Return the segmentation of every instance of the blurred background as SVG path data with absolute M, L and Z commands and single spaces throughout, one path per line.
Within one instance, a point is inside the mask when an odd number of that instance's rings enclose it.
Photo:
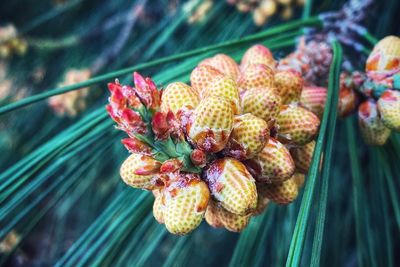
M 280 32 L 279 27 L 330 12 L 340 11 L 343 7 L 356 10 L 353 20 L 379 40 L 387 35 L 400 35 L 400 2 L 395 0 L 374 1 L 284 0 L 253 1 L 193 0 L 134 0 L 95 1 L 89 0 L 3 0 L 0 4 L 0 107 L 16 101 L 33 101 L 31 105 L 0 115 L 0 264 L 7 266 L 282 266 L 286 264 L 302 197 L 289 206 L 270 205 L 266 212 L 252 220 L 248 228 L 240 234 L 212 228 L 205 223 L 187 237 L 172 236 L 152 218 L 152 194 L 128 188 L 119 178 L 119 166 L 128 153 L 119 141 L 124 135 L 116 131 L 111 120 L 104 116 L 108 92 L 106 84 L 116 78 L 131 83 L 130 74 L 116 74 L 78 90 L 53 96 L 41 94 L 43 99 L 34 103 L 32 96 L 77 83 L 122 69 L 198 48 L 219 44 L 271 29 L 278 29 L 270 44 L 276 58 L 282 58 L 294 50 L 301 35 L 313 30 L 302 26 L 295 32 Z M 319 261 L 321 266 L 400 266 L 400 260 L 395 252 L 400 250 L 400 164 L 400 136 L 394 133 L 387 145 L 378 148 L 366 146 L 361 139 L 355 119 L 351 117 L 337 122 L 329 179 L 329 194 L 325 194 L 327 206 L 325 219 L 319 217 L 320 190 L 317 186 L 303 248 L 302 267 L 311 265 L 315 226 L 320 222 L 326 224 Z M 163 85 L 176 80 L 188 81 L 190 71 L 201 59 L 219 52 L 227 53 L 237 60 L 254 41 L 244 45 L 227 45 L 216 51 L 211 49 L 175 63 L 154 65 L 141 70 L 144 75 L 153 77 L 156 82 Z M 365 60 L 372 45 L 339 33 L 345 53 L 345 59 L 352 69 L 364 69 Z

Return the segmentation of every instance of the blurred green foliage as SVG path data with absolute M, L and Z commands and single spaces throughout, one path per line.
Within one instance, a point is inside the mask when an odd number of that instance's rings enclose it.
M 395 253 L 400 250 L 400 211 L 399 206 L 400 178 L 400 135 L 393 135 L 389 143 L 381 148 L 366 147 L 360 139 L 354 118 L 336 121 L 335 112 L 340 61 L 339 57 L 331 66 L 330 89 L 331 107 L 327 109 L 324 121 L 326 128 L 320 136 L 319 156 L 314 161 L 313 171 L 307 179 L 307 186 L 296 202 L 285 207 L 272 204 L 264 214 L 253 219 L 248 228 L 240 235 L 212 228 L 205 224 L 188 236 L 182 237 L 172 236 L 153 219 L 151 212 L 152 195 L 129 188 L 120 182 L 118 170 L 127 153 L 119 141 L 122 135 L 113 129 L 112 122 L 105 113 L 104 106 L 107 98 L 106 81 L 91 85 L 87 109 L 76 117 L 70 118 L 56 116 L 45 100 L 0 116 L 0 240 L 6 238 L 10 231 L 16 232 L 21 241 L 10 250 L 0 255 L 0 264 L 18 266 L 226 266 L 310 266 L 398 266 L 400 262 Z M 55 1 L 14 0 L 0 2 L 0 24 L 12 22 L 29 44 L 27 54 L 2 60 L 7 67 L 7 79 L 13 81 L 10 95 L 0 101 L 0 106 L 13 102 L 21 90 L 25 97 L 47 92 L 50 88 L 57 88 L 70 68 L 89 68 L 95 76 L 202 47 L 209 47 L 195 55 L 183 57 L 175 62 L 160 64 L 141 70 L 144 75 L 153 77 L 157 84 L 163 85 L 176 80 L 187 81 L 191 70 L 202 59 L 218 52 L 224 52 L 238 59 L 247 47 L 256 42 L 263 42 L 272 49 L 276 57 L 282 57 L 294 48 L 296 37 L 300 35 L 302 27 L 288 31 L 288 24 L 274 18 L 262 29 L 254 26 L 250 16 L 237 12 L 223 1 L 216 1 L 204 20 L 195 24 L 188 24 L 184 0 L 129 1 L 123 0 L 107 1 L 77 0 Z M 400 10 L 400 1 L 388 0 L 376 2 L 366 26 L 375 37 L 379 38 L 389 34 L 400 34 L 395 12 Z M 341 8 L 344 1 L 307 1 L 312 15 Z M 282 26 L 274 34 L 214 48 L 208 46 L 275 29 L 276 24 Z M 363 66 L 360 55 L 351 56 L 359 69 Z M 319 157 L 324 157 L 322 173 L 318 173 Z M 335 44 L 337 58 L 342 54 L 339 45 Z M 131 80 L 129 74 L 114 78 Z

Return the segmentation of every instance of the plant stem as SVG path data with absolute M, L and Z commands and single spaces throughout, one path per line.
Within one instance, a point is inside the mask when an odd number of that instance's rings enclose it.
M 86 87 L 112 79 L 132 72 L 141 70 L 170 62 L 179 60 L 215 50 L 230 47 L 243 45 L 252 42 L 261 40 L 276 34 L 281 34 L 285 32 L 307 26 L 320 26 L 321 22 L 319 18 L 313 17 L 311 18 L 294 21 L 284 25 L 275 27 L 265 31 L 242 38 L 217 44 L 211 45 L 166 57 L 133 66 L 97 76 L 83 82 L 71 85 L 48 90 L 46 92 L 28 97 L 22 100 L 0 107 L 0 116 L 14 110 L 24 107 L 52 96 L 65 93 L 71 91 Z
M 309 172 L 308 180 L 305 189 L 300 209 L 291 243 L 286 263 L 286 266 L 299 266 L 301 263 L 301 258 L 307 231 L 311 210 L 317 179 L 319 172 L 320 161 L 327 131 L 328 126 L 330 119 L 337 119 L 329 117 L 333 108 L 337 109 L 338 90 L 335 90 L 335 79 L 338 79 L 338 74 L 341 63 L 342 55 L 342 50 L 337 41 L 335 41 L 332 46 L 333 52 L 333 58 L 329 74 L 329 87 L 327 99 L 322 121 L 321 124 L 319 136 L 317 140 L 313 157 Z

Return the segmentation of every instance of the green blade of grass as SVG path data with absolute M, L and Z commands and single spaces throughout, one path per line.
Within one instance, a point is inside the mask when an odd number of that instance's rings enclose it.
M 348 142 L 350 162 L 351 169 L 353 180 L 353 187 L 352 185 L 353 193 L 353 203 L 355 215 L 356 230 L 357 250 L 357 258 L 359 266 L 364 266 L 364 256 L 362 256 L 367 254 L 366 253 L 362 240 L 361 223 L 360 218 L 361 218 L 358 198 L 360 193 L 358 188 L 362 185 L 361 181 L 360 162 L 359 164 L 357 149 L 353 122 L 350 117 L 346 121 L 346 129 Z
M 155 60 L 144 63 L 131 67 L 115 71 L 92 78 L 83 82 L 68 86 L 48 90 L 43 93 L 28 97 L 22 100 L 0 107 L 0 115 L 45 99 L 49 97 L 86 87 L 115 78 L 115 77 L 124 75 L 132 72 L 141 70 L 170 62 L 180 60 L 214 50 L 230 47 L 242 45 L 269 37 L 287 31 L 298 29 L 305 26 L 319 26 L 321 22 L 319 19 L 315 17 L 291 22 L 284 25 L 275 27 L 260 33 L 254 34 L 237 40 L 229 41 L 196 49 L 181 53 Z
M 341 56 L 342 52 L 339 44 L 335 51 L 340 57 L 334 64 L 334 69 L 335 68 L 333 76 L 330 76 L 328 90 L 332 90 L 336 92 L 333 96 L 332 104 L 329 116 L 329 123 L 328 127 L 329 131 L 327 135 L 326 146 L 324 150 L 324 155 L 321 178 L 322 182 L 319 199 L 319 208 L 317 218 L 317 223 L 313 240 L 313 245 L 312 249 L 311 262 L 311 266 L 320 266 L 320 260 L 324 229 L 325 225 L 326 209 L 328 198 L 328 194 L 329 182 L 331 175 L 332 152 L 336 128 L 337 108 L 339 93 L 339 89 L 341 62 Z
M 175 266 L 175 261 L 176 263 L 177 258 L 179 258 L 182 251 L 187 244 L 191 237 L 191 235 L 187 235 L 187 236 L 180 237 L 175 244 L 173 248 L 170 252 L 166 260 L 163 264 L 162 266 L 165 267 L 171 267 Z
M 121 192 L 115 192 L 115 196 L 113 197 L 111 202 L 103 212 L 97 218 L 90 226 L 80 237 L 56 263 L 55 266 L 64 266 L 69 261 L 75 261 L 80 254 L 77 252 L 87 249 L 89 243 L 93 241 L 97 235 L 101 233 L 104 230 L 109 219 L 116 215 L 118 211 L 119 211 L 123 208 L 122 204 L 132 199 L 128 196 L 131 195 L 128 188 L 124 188 Z
M 329 89 L 324 112 L 320 128 L 320 132 L 317 140 L 309 172 L 308 181 L 307 181 L 301 205 L 288 255 L 286 263 L 286 266 L 299 266 L 301 263 L 301 259 L 308 223 L 309 223 L 310 213 L 318 175 L 319 171 L 319 165 L 322 153 L 323 146 L 325 142 L 325 138 L 330 119 L 337 119 L 335 118 L 329 118 L 333 108 L 337 109 L 337 99 L 338 91 L 335 91 L 335 81 L 340 64 L 341 66 L 342 53 L 340 45 L 335 41 L 332 46 L 333 54 L 333 58 L 329 73 L 329 81 L 330 91 Z

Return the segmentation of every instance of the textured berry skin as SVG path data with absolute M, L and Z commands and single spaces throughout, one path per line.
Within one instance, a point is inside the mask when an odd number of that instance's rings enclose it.
M 233 125 L 233 112 L 231 103 L 223 97 L 212 96 L 202 100 L 194 112 L 192 121 L 186 127 L 187 132 L 189 137 L 199 149 L 206 152 L 215 153 L 221 151 L 225 146 L 228 141 Z
M 299 147 L 295 147 L 290 150 L 290 152 L 295 163 L 297 170 L 298 171 L 304 174 L 307 174 L 310 166 L 311 164 L 312 158 L 314 151 L 316 142 L 313 140 L 307 144 Z
M 205 172 L 204 178 L 207 183 L 214 198 L 220 203 L 223 208 L 232 213 L 241 215 L 245 215 L 257 207 L 257 193 L 255 181 L 244 165 L 244 164 L 237 160 L 232 158 L 224 158 L 213 161 Z
M 259 215 L 263 213 L 266 209 L 268 206 L 270 202 L 270 200 L 267 195 L 265 191 L 265 186 L 264 188 L 263 184 L 258 184 L 257 182 L 257 192 L 258 198 L 257 205 L 256 209 L 252 212 L 252 215 Z
M 229 212 L 222 208 L 217 202 L 210 200 L 209 205 L 206 212 L 205 218 L 208 224 L 216 228 L 223 227 L 232 232 L 240 232 L 249 224 L 250 215 L 240 215 Z
M 323 113 L 327 96 L 327 89 L 323 87 L 313 86 L 305 86 L 302 91 L 301 93 L 300 102 L 302 106 L 303 106 L 315 114 L 320 118 L 322 118 Z
M 224 226 L 219 217 L 219 211 L 220 207 L 218 207 L 218 204 L 211 198 L 207 207 L 207 209 L 205 215 L 205 219 L 207 223 L 211 226 L 215 228 L 220 228 Z
M 159 195 L 155 195 L 155 199 L 153 205 L 153 215 L 156 220 L 161 224 L 165 223 L 164 222 L 164 210 L 165 208 L 163 204 L 163 196 L 164 198 L 163 192 L 161 192 L 157 194 Z
M 298 188 L 302 188 L 305 182 L 305 175 L 301 173 L 297 172 L 292 176 L 292 178 L 295 182 L 297 184 Z
M 241 160 L 243 160 L 251 158 L 258 154 L 264 147 L 269 137 L 269 131 L 267 123 L 263 120 L 251 114 L 248 113 L 246 114 L 234 117 L 234 123 L 232 132 L 229 140 L 227 145 L 224 150 L 224 154 L 235 158 Z
M 282 144 L 278 141 L 273 138 L 269 138 L 268 142 L 264 147 L 262 151 L 251 160 L 246 162 L 246 166 L 253 171 L 251 171 L 257 181 L 262 183 L 277 182 L 281 182 L 290 178 L 293 174 L 295 170 L 295 165 L 288 149 Z
M 242 105 L 244 113 L 249 113 L 262 119 L 268 122 L 273 119 L 277 116 L 280 110 L 281 101 L 280 97 L 273 88 L 255 88 L 245 92 L 242 97 Z
M 161 111 L 164 112 L 172 111 L 173 113 L 177 113 L 180 108 L 184 107 L 191 109 L 195 109 L 199 102 L 199 97 L 196 92 L 189 86 L 181 82 L 175 82 L 168 85 L 164 90 L 161 99 Z
M 287 180 L 280 183 L 264 184 L 259 186 L 263 186 L 265 191 L 265 195 L 272 201 L 278 204 L 282 204 L 284 205 L 288 204 L 292 202 L 297 198 L 298 192 L 298 186 L 293 178 L 291 178 Z
M 382 94 L 377 103 L 377 107 L 379 112 L 381 116 L 382 121 L 385 126 L 395 131 L 400 131 L 400 91 L 391 90 L 387 90 Z
M 214 79 L 223 77 L 224 75 L 223 73 L 216 69 L 210 66 L 206 65 L 201 65 L 203 66 L 197 66 L 192 72 L 190 76 L 191 85 L 194 90 L 199 94 L 197 95 L 201 95 L 203 90 L 207 88 L 213 83 Z
M 299 44 L 295 52 L 292 53 L 287 56 L 279 61 L 278 69 L 292 69 L 302 73 L 302 76 L 308 84 L 321 84 L 325 82 L 328 78 L 329 70 L 332 60 L 332 51 L 331 47 L 327 42 L 319 41 L 314 41 L 314 40 L 306 42 L 305 37 L 299 39 Z
M 200 224 L 202 220 L 208 204 L 210 196 L 209 190 L 206 184 L 202 181 L 198 175 L 189 174 L 175 180 L 165 188 L 165 195 L 164 202 L 165 208 L 163 214 L 165 225 L 168 231 L 174 234 L 183 235 L 188 233 L 195 229 Z
M 227 76 L 226 76 L 219 78 L 215 79 L 213 83 L 207 88 L 203 90 L 202 95 L 202 99 L 204 99 L 210 96 L 218 96 L 223 97 L 230 101 L 232 106 L 232 109 L 235 115 L 240 114 L 242 111 L 240 104 L 240 100 L 239 93 L 236 82 L 231 78 Z
M 237 82 L 239 87 L 240 92 L 241 92 L 255 88 L 265 87 L 268 88 L 274 88 L 274 71 L 269 67 L 265 65 L 261 64 L 250 64 L 245 67 L 240 74 Z
M 291 104 L 292 105 L 285 105 L 281 106 L 281 110 L 276 119 L 276 123 L 279 127 L 278 132 L 278 138 L 281 142 L 286 143 L 292 143 L 296 145 L 303 145 L 313 140 L 318 133 L 320 122 L 319 118 L 315 114 L 300 106 Z
M 235 80 L 237 79 L 240 71 L 239 68 L 238 64 L 230 57 L 224 54 L 218 54 L 210 58 L 205 59 L 201 62 L 200 62 L 199 66 L 206 65 L 210 66 L 218 70 L 227 76 Z
M 362 136 L 366 144 L 380 146 L 385 144 L 391 134 L 391 130 L 384 125 L 381 118 L 378 113 L 377 106 L 374 100 L 371 99 L 364 102 L 359 106 L 358 113 L 358 120 Z
M 366 63 L 366 72 L 382 71 L 380 72 L 385 71 L 400 70 L 400 38 L 396 36 L 387 36 L 378 42 L 369 56 Z
M 282 104 L 288 104 L 292 102 L 299 102 L 303 86 L 303 79 L 300 73 L 290 70 L 282 70 L 277 72 L 276 72 L 274 76 L 275 86 L 281 98 Z
M 152 190 L 160 186 L 157 175 L 160 167 L 161 163 L 149 156 L 136 153 L 133 153 L 125 160 L 121 166 L 120 171 L 120 175 L 122 179 L 126 184 L 135 188 L 139 188 Z
M 266 47 L 260 44 L 258 44 L 249 48 L 245 53 L 242 58 L 241 62 L 241 66 L 242 70 L 247 66 L 253 64 L 262 64 L 268 66 L 273 69 L 275 68 L 276 64 L 276 63 L 270 50 Z
M 220 208 L 219 215 L 220 220 L 225 228 L 229 231 L 234 232 L 240 232 L 246 228 L 249 223 L 250 219 L 250 215 L 240 215 L 232 213 L 227 211 L 222 208 Z

